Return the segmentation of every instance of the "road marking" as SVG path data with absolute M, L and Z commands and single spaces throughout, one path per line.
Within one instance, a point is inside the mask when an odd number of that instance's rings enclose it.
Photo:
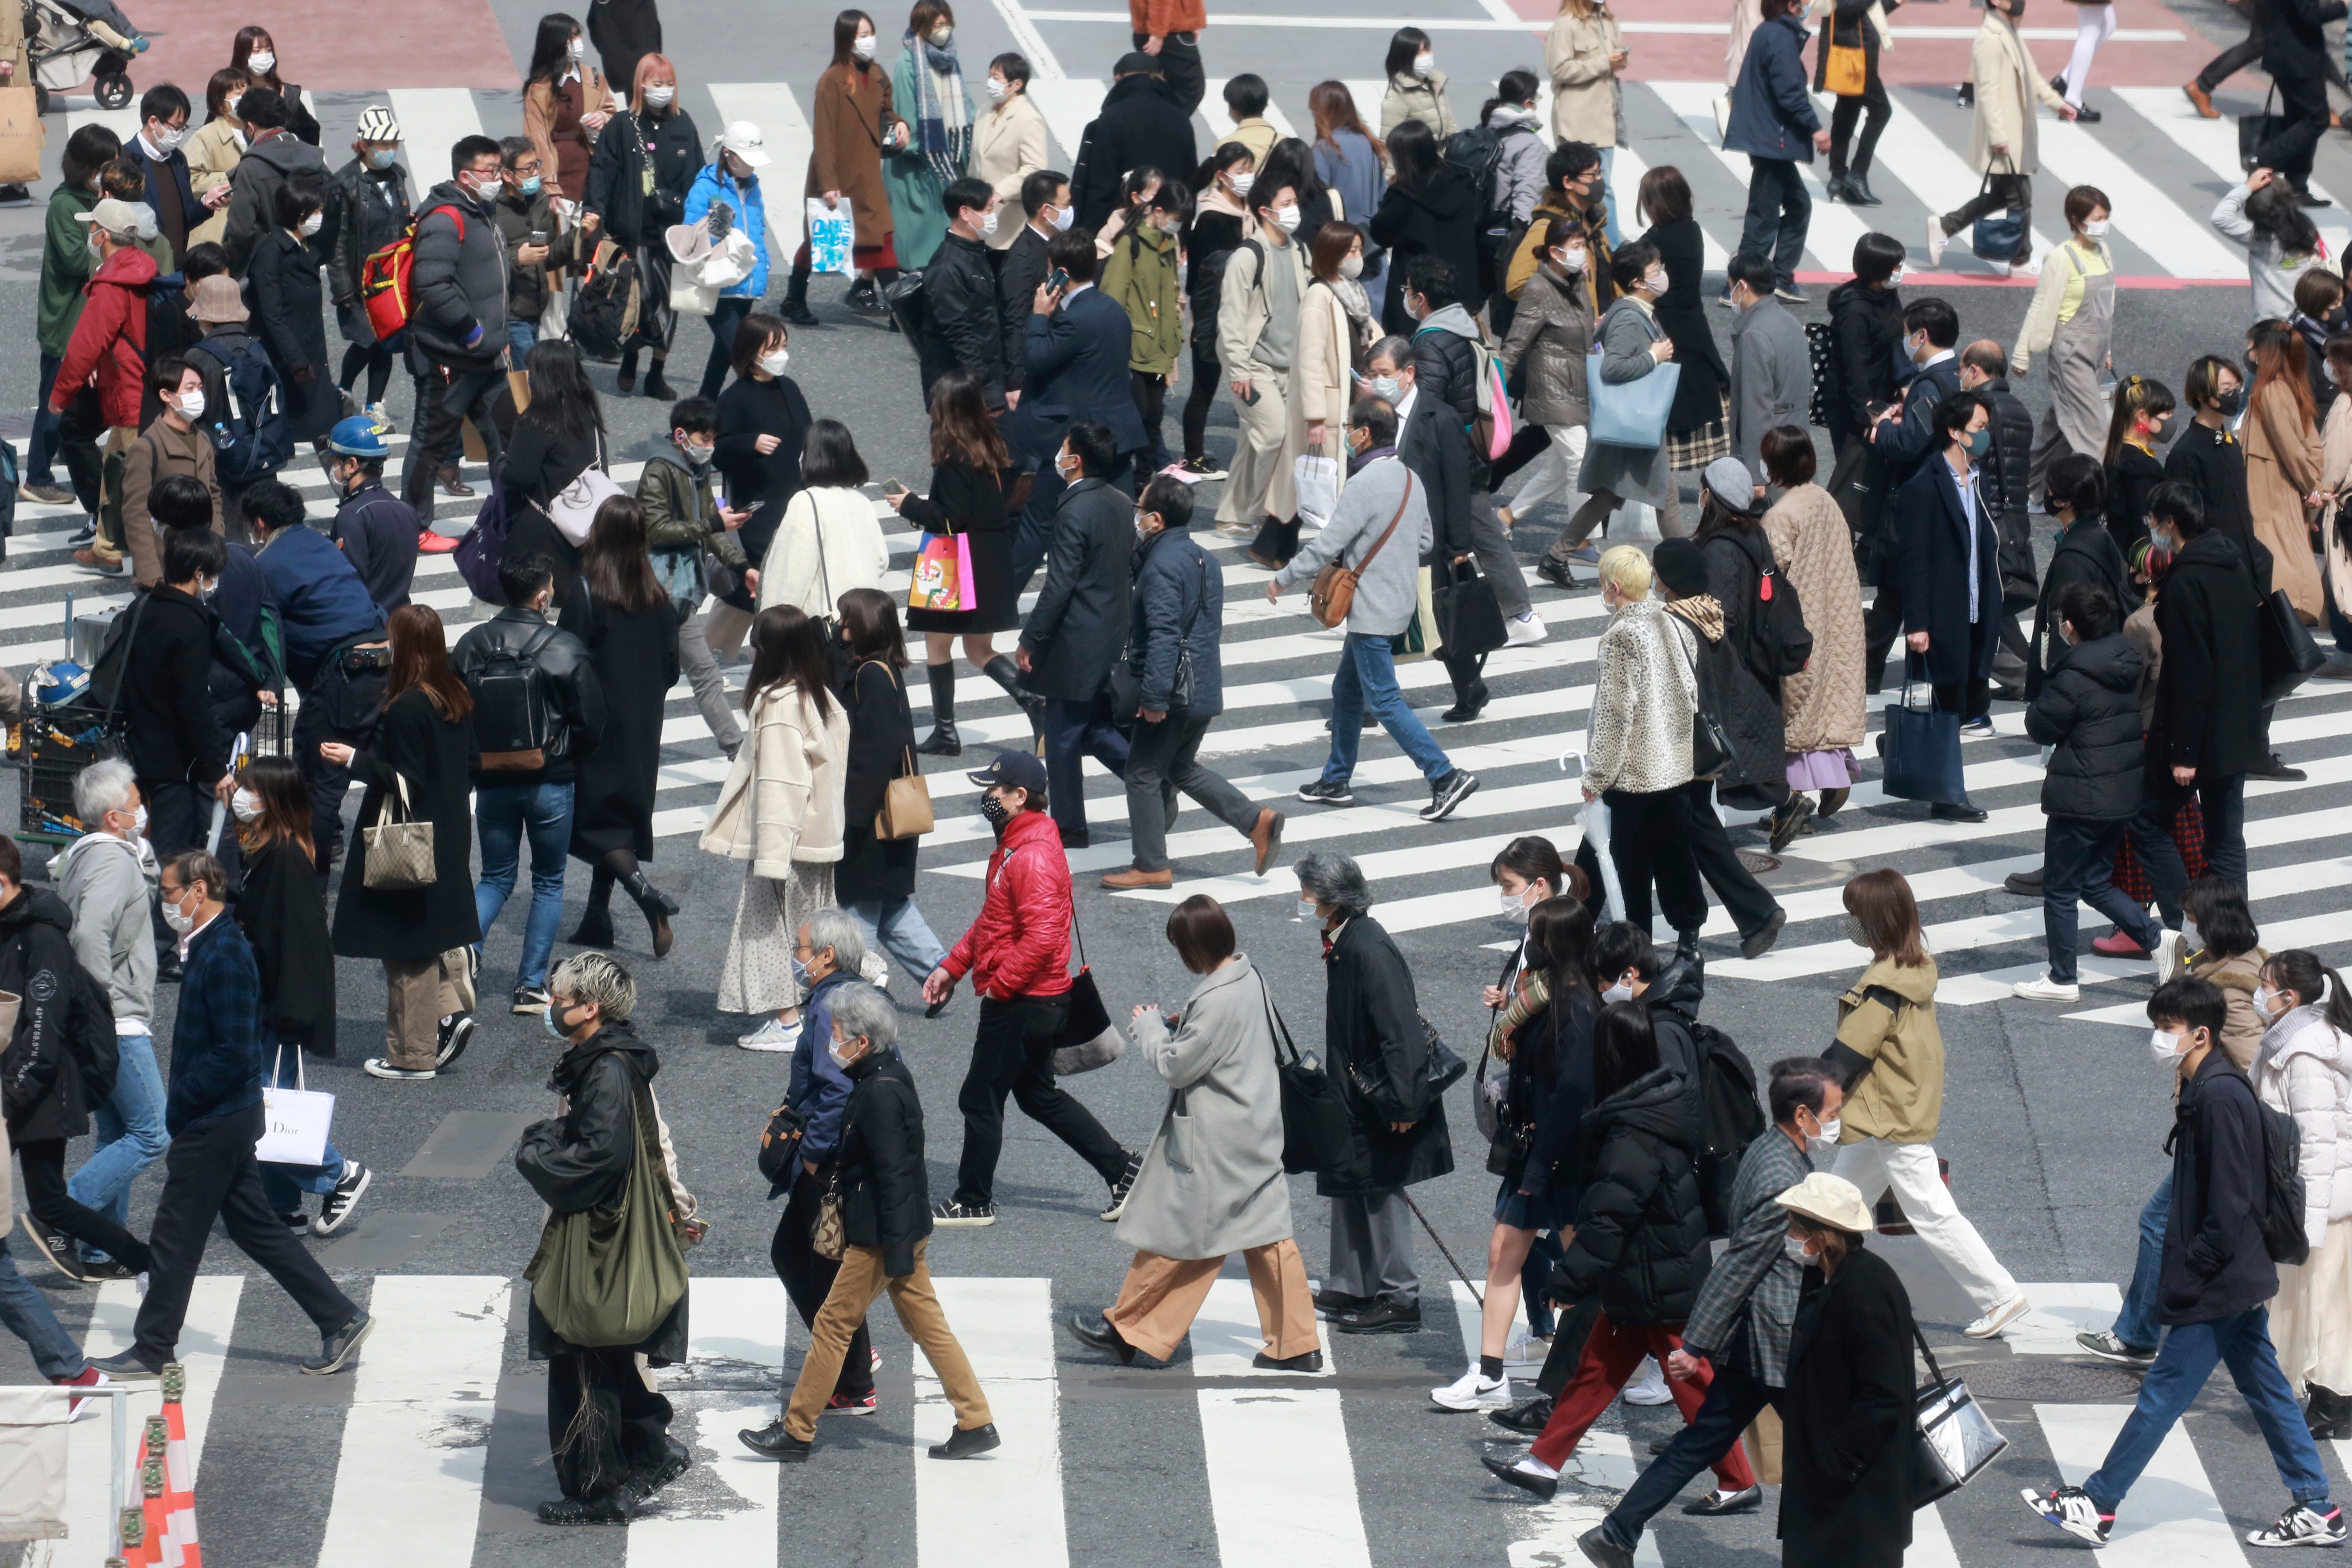
M 1983 176 L 1972 169 L 1962 155 L 1936 134 L 1906 103 L 1902 93 L 1888 94 L 1892 110 L 1878 144 L 1879 163 L 1886 169 L 1899 171 L 1903 181 L 1934 216 L 1949 209 L 1924 196 L 1927 191 L 1949 192 L 1958 199 L 1951 204 L 1955 208 L 1982 187 Z M 2038 228 L 2032 232 L 2033 252 L 2037 257 L 2050 249 L 2053 242 Z M 1953 236 L 1951 245 L 1974 255 L 1969 234 Z
M 2021 1283 L 2018 1288 L 2031 1300 L 2032 1309 L 2004 1329 L 2000 1337 L 2008 1343 L 2012 1354 L 2077 1355 L 2084 1353 L 2075 1338 L 2078 1332 L 2109 1328 L 2122 1310 L 2122 1290 L 2112 1281 Z
M 236 1275 L 199 1276 L 194 1283 L 175 1354 L 188 1375 L 183 1407 L 191 1479 L 199 1478 L 211 1411 L 236 1325 L 244 1279 Z M 69 1540 L 83 1543 L 73 1552 L 76 1562 L 95 1562 L 110 1554 L 100 1544 L 113 1542 L 120 1520 L 110 1513 L 110 1489 L 108 1479 L 113 1458 L 110 1401 L 100 1401 L 68 1432 L 68 1473 L 83 1479 L 68 1488 L 66 1514 Z M 82 1352 L 92 1361 L 131 1350 L 140 1297 L 131 1280 L 109 1280 L 100 1287 L 85 1335 Z M 160 1384 L 145 1384 L 131 1395 L 125 1422 L 131 1447 L 123 1460 L 126 1469 L 125 1502 L 135 1502 L 140 1496 L 134 1467 L 143 1420 L 162 1410 Z
M 1098 115 L 1108 84 L 1098 79 L 1034 78 L 1026 91 L 1042 114 L 1063 154 L 1058 166 L 1064 174 L 1074 174 L 1087 126 Z
M 781 1466 L 751 1453 L 736 1437 L 738 1430 L 765 1426 L 779 1412 L 777 1387 L 785 1356 L 787 1329 L 799 1321 L 782 1286 L 773 1275 L 738 1279 L 695 1278 L 691 1285 L 689 1365 L 685 1377 L 738 1380 L 748 1372 L 767 1383 L 768 1392 L 755 1397 L 736 1387 L 722 1393 L 673 1392 L 673 1401 L 693 1423 L 692 1434 L 671 1432 L 694 1449 L 694 1464 L 718 1479 L 735 1501 L 713 1500 L 676 1489 L 656 1499 L 654 1511 L 640 1516 L 628 1526 L 627 1568 L 693 1568 L 769 1562 L 776 1552 Z M 681 1381 L 675 1372 L 665 1382 Z
M 449 176 L 446 173 L 455 143 L 467 137 L 485 133 L 471 89 L 457 88 L 404 88 L 386 90 L 389 102 L 401 132 L 409 168 L 415 182 L 415 195 L 420 202 L 430 188 Z
M 2164 1437 L 2129 1497 L 2119 1508 L 2108 1543 L 2095 1553 L 2104 1568 L 2242 1568 L 2247 1561 L 2185 1427 L 2176 1423 Z M 2078 1486 L 2100 1465 L 2134 1407 L 2120 1405 L 2035 1405 L 2033 1409 L 2064 1482 Z
M 1066 1568 L 1068 1562 L 1059 1441 L 1058 1399 L 1050 1279 L 932 1278 L 939 1301 L 986 1395 L 1004 1446 L 977 1459 L 948 1463 L 916 1458 L 918 1553 L 922 1561 L 959 1563 L 964 1568 Z M 928 1363 L 919 1363 L 913 1426 L 919 1446 L 945 1442 L 955 1422 L 951 1407 Z
M 1203 1388 L 1198 1394 L 1205 1467 L 1222 1568 L 1370 1568 L 1370 1555 L 1360 1508 L 1301 1507 L 1302 1500 L 1357 1497 L 1357 1483 L 1339 1390 L 1270 1386 L 1265 1388 Z M 1327 1373 L 1333 1364 L 1327 1347 Z

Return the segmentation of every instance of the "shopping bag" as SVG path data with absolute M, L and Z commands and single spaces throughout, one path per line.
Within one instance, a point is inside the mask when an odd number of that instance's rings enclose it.
M 1767 1404 L 1742 1434 L 1742 1438 L 1757 1479 L 1764 1484 L 1780 1485 L 1783 1476 L 1782 1461 L 1783 1441 L 1781 1423 L 1777 1409 Z
M 292 1089 L 276 1086 L 284 1047 L 280 1046 L 268 1083 L 261 1089 L 266 1127 L 256 1143 L 255 1157 L 260 1163 L 310 1167 L 321 1165 L 329 1139 L 335 1098 L 331 1092 L 307 1090 L 300 1049 L 297 1047 L 298 1086 Z
M 852 255 L 856 244 L 852 204 L 845 200 L 837 206 L 829 206 L 822 197 L 811 197 L 806 202 L 807 237 L 812 257 L 812 269 L 815 272 L 845 274 L 853 270 Z
M 1417 572 L 1418 595 L 1414 613 L 1405 630 L 1391 637 L 1392 663 L 1401 664 L 1427 658 L 1435 646 L 1436 619 L 1433 603 L 1433 584 L 1432 569 L 1423 565 Z
M 1597 352 L 1587 355 L 1587 384 L 1590 395 L 1590 441 L 1600 444 L 1649 449 L 1662 446 L 1682 366 L 1667 361 L 1634 381 L 1605 383 L 1601 371 L 1606 355 Z
M 1443 568 L 1446 580 L 1441 584 L 1433 583 L 1431 604 L 1441 650 L 1447 659 L 1459 659 L 1494 652 L 1507 645 L 1507 631 L 1494 585 L 1469 563 L 1451 563 Z
M 959 534 L 924 533 L 912 569 L 908 607 L 957 613 L 971 607 L 963 601 L 971 567 L 971 552 L 968 537 Z
M 42 180 L 41 154 L 46 140 L 46 127 L 37 111 L 36 89 L 28 85 L 0 88 L 0 184 L 32 184 Z
M 1298 517 L 1319 527 L 1328 521 L 1335 509 L 1340 483 L 1338 460 L 1311 453 L 1299 456 L 1294 461 L 1294 479 Z
M 1610 849 L 1611 812 L 1604 799 L 1597 795 L 1584 803 L 1580 818 L 1585 841 L 1592 846 L 1601 874 L 1607 920 L 1612 922 L 1623 921 L 1625 908 L 1622 886 Z
M 634 1156 L 614 1203 L 550 1216 L 524 1277 L 532 1284 L 532 1303 L 551 1330 L 572 1345 L 587 1348 L 634 1346 L 658 1328 L 687 1293 L 688 1279 L 683 1252 L 671 1216 L 670 1199 L 649 1091 L 638 1085 L 632 1095 Z
M 1906 679 L 1900 701 L 1885 708 L 1883 793 L 1891 797 L 1935 803 L 1967 804 L 1962 768 L 1958 713 L 1934 710 L 1931 686 L 1911 668 L 1925 662 L 1914 655 L 1906 663 Z

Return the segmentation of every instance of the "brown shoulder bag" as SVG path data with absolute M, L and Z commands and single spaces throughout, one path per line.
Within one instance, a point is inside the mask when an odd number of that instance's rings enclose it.
M 1350 569 L 1336 559 L 1318 572 L 1310 592 L 1310 613 L 1325 628 L 1338 628 L 1347 620 L 1359 579 L 1393 534 L 1410 500 L 1413 476 L 1407 468 L 1404 490 L 1395 514 L 1378 539 L 1356 567 Z

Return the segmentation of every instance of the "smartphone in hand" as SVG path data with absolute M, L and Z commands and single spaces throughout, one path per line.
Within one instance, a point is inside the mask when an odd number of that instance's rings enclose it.
M 1049 274 L 1045 281 L 1047 288 L 1058 293 L 1067 289 L 1071 280 L 1070 276 L 1065 268 L 1055 268 Z

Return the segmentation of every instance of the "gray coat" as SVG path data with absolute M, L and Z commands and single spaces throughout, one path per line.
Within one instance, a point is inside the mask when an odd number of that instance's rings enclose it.
M 1066 488 L 1060 495 L 1048 556 L 1046 581 L 1022 632 L 1021 644 L 1033 653 L 1032 688 L 1045 696 L 1076 701 L 1090 700 L 1100 690 L 1129 634 L 1133 551 L 1132 500 L 1101 478 L 1086 478 Z
M 315 174 L 323 195 L 330 175 L 321 152 L 289 132 L 256 143 L 247 152 L 231 174 L 231 194 L 222 241 L 232 272 L 242 279 L 260 240 L 278 229 L 274 208 L 275 192 L 298 174 Z
M 1636 501 L 1664 507 L 1675 483 L 1664 448 L 1639 448 L 1595 443 L 1589 447 L 1579 483 L 1589 493 L 1606 489 L 1623 501 Z M 1649 345 L 1667 336 L 1650 310 L 1630 296 L 1622 296 L 1611 305 L 1600 322 L 1602 383 L 1611 385 L 1636 381 L 1659 370 Z
M 1210 1258 L 1280 1241 L 1294 1234 L 1283 1161 L 1284 1131 L 1275 1041 L 1265 985 L 1244 953 L 1200 980 L 1184 1005 L 1179 1027 L 1171 1035 L 1154 1015 L 1138 1019 L 1134 1031 L 1137 1047 L 1172 1091 L 1158 1133 L 1146 1154 L 1116 1234 L 1120 1245 L 1177 1259 Z
M 89 973 L 107 985 L 115 1021 L 151 1025 L 158 956 L 152 934 L 151 904 L 160 872 L 152 852 L 143 842 L 128 841 L 95 830 L 74 841 L 52 864 L 51 876 L 74 918 L 69 937 L 76 959 Z
M 1522 292 L 1502 354 L 1506 374 L 1516 374 L 1525 360 L 1522 416 L 1528 422 L 1548 426 L 1577 427 L 1588 424 L 1587 358 L 1593 346 L 1594 324 L 1580 281 L 1567 278 L 1547 260 L 1539 265 Z
M 1284 589 L 1311 582 L 1325 564 L 1336 560 L 1361 571 L 1344 626 L 1348 634 L 1392 637 L 1407 629 L 1418 603 L 1418 567 L 1433 537 L 1424 487 L 1386 447 L 1349 476 L 1331 518 L 1319 532 L 1303 542 L 1297 554 L 1273 580 Z M 1394 517 L 1399 519 L 1395 532 L 1366 570 L 1362 562 Z
M 1759 445 L 1766 431 L 1783 424 L 1806 428 L 1811 388 L 1810 353 L 1803 328 L 1777 299 L 1767 298 L 1739 315 L 1732 329 L 1730 431 L 1734 453 L 1759 480 L 1764 474 Z

